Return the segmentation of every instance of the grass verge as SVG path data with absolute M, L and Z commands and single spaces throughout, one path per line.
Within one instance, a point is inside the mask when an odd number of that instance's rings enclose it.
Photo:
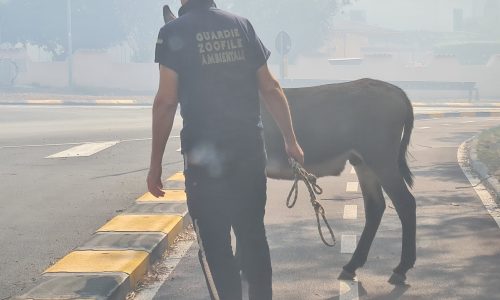
M 490 172 L 490 175 L 496 178 L 500 183 L 500 127 L 495 127 L 497 128 L 490 129 L 483 132 L 479 137 L 477 148 L 478 159 L 484 164 L 485 164 Z

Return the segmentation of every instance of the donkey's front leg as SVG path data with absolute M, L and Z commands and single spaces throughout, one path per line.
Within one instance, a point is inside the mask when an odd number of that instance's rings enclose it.
M 373 172 L 365 165 L 360 165 L 355 167 L 363 194 L 366 220 L 364 229 L 354 253 L 349 263 L 343 267 L 343 271 L 338 278 L 342 280 L 354 280 L 356 270 L 361 267 L 366 263 L 369 252 L 385 210 L 385 202 L 380 184 L 374 172 Z

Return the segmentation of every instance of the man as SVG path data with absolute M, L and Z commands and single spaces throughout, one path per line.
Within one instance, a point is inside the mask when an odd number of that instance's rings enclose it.
M 288 104 L 280 85 L 270 73 L 266 63 L 270 53 L 261 42 L 248 20 L 217 9 L 213 0 L 182 0 L 179 18 L 167 24 L 160 30 L 155 59 L 160 65 L 160 83 L 153 109 L 153 144 L 150 170 L 147 180 L 149 191 L 157 197 L 163 196 L 161 176 L 162 156 L 171 130 L 179 99 L 184 123 L 181 135 L 182 151 L 185 161 L 186 190 L 189 210 L 197 234 L 200 248 L 199 257 L 211 298 L 234 300 L 242 299 L 240 272 L 232 252 L 230 231 L 232 227 L 238 241 L 240 267 L 249 284 L 249 298 L 253 300 L 272 299 L 271 261 L 264 226 L 266 195 L 265 155 L 260 114 L 259 90 L 265 104 L 281 129 L 289 156 L 303 164 L 304 156 L 294 134 Z

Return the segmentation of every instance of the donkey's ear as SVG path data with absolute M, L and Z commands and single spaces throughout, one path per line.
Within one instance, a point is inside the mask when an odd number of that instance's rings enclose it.
M 176 19 L 176 17 L 173 13 L 168 5 L 165 5 L 163 8 L 163 15 L 165 23 L 166 24 Z

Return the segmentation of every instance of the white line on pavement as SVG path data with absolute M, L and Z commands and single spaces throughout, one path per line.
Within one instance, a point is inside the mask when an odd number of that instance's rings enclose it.
M 99 143 L 91 143 L 85 144 L 71 148 L 67 150 L 45 157 L 49 159 L 56 158 L 61 158 L 84 157 L 88 157 L 107 149 L 118 144 L 118 141 L 111 141 L 113 142 Z
M 359 285 L 357 281 L 340 281 L 339 291 L 340 293 L 339 300 L 359 300 Z
M 191 247 L 195 241 L 178 241 L 172 253 L 159 264 L 158 269 L 165 270 L 167 271 L 158 277 L 158 281 L 155 282 L 150 285 L 143 287 L 135 296 L 134 300 L 151 300 L 155 297 L 159 290 L 172 273 Z
M 358 216 L 358 206 L 356 205 L 345 205 L 344 208 L 344 212 L 343 219 L 350 220 L 356 220 Z
M 341 254 L 351 254 L 355 251 L 357 243 L 357 236 L 355 235 L 342 235 L 341 240 Z
M 356 174 L 356 171 L 354 167 L 351 167 L 350 175 L 351 174 Z
M 430 127 L 417 127 L 417 129 L 421 130 L 430 129 L 432 128 Z
M 359 188 L 359 183 L 357 182 L 348 182 L 346 188 L 346 192 L 351 192 L 353 193 L 358 192 Z
M 26 148 L 47 147 L 68 146 L 95 143 L 105 143 L 109 141 L 86 141 L 84 142 L 77 142 L 63 143 L 41 144 L 16 145 L 0 146 L 0 149 L 9 149 Z M 119 143 L 136 142 L 146 141 L 153 140 L 150 138 L 141 138 L 137 139 L 128 139 L 118 140 Z M 173 136 L 170 138 L 180 138 L 180 136 Z
M 470 170 L 469 161 L 469 155 L 467 154 L 469 145 L 473 139 L 473 138 L 463 143 L 460 147 L 457 154 L 457 159 L 460 166 L 463 172 L 471 184 L 477 194 L 481 200 L 484 206 L 488 212 L 494 220 L 500 229 L 500 207 L 495 201 L 493 197 L 483 183 L 484 179 L 482 180 L 473 175 Z

